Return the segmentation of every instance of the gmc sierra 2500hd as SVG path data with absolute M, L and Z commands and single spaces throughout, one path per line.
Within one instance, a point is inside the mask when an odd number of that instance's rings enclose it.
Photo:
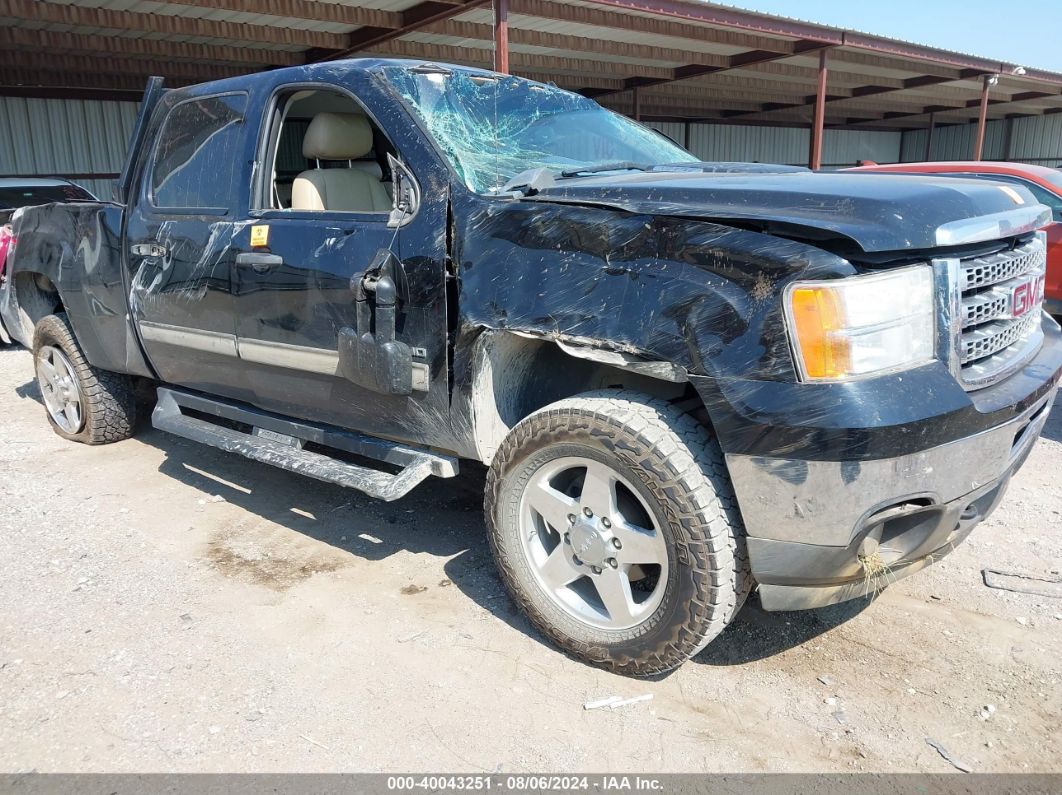
M 807 608 L 862 596 L 941 557 L 993 509 L 1042 430 L 1062 371 L 1060 327 L 1041 311 L 1047 213 L 1023 188 L 974 181 L 815 173 L 788 167 L 703 163 L 652 130 L 553 86 L 461 67 L 393 60 L 352 60 L 272 71 L 172 91 L 150 83 L 113 203 L 56 204 L 20 211 L 0 312 L 19 340 L 32 348 L 48 418 L 61 437 L 88 443 L 118 442 L 133 433 L 138 378 L 157 384 L 156 427 L 309 476 L 396 500 L 429 476 L 453 477 L 462 458 L 489 464 L 485 506 L 490 542 L 508 590 L 539 629 L 572 654 L 623 673 L 645 675 L 670 670 L 703 648 L 731 621 L 754 585 L 767 610 Z

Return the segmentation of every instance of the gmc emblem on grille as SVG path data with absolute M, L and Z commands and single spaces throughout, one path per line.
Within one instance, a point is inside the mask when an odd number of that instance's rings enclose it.
M 1011 294 L 1011 313 L 1014 318 L 1022 317 L 1035 307 L 1041 304 L 1044 298 L 1045 276 L 1041 275 L 1035 278 L 1030 279 L 1014 287 Z

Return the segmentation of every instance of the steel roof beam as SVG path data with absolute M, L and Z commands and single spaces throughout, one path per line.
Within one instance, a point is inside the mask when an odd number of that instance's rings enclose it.
M 679 0 L 588 0 L 593 4 L 606 6 L 624 11 L 670 17 L 692 22 L 752 32 L 814 41 L 890 55 L 917 61 L 934 62 L 985 73 L 1012 73 L 1015 65 L 912 43 L 898 41 L 859 32 L 733 9 Z M 1026 70 L 1026 77 L 1062 84 L 1062 75 L 1036 70 Z
M 732 29 L 717 29 L 709 31 L 701 27 L 686 24 L 673 18 L 617 14 L 606 8 L 570 5 L 550 0 L 510 0 L 510 12 L 514 17 L 513 25 L 521 24 L 516 16 L 544 19 L 611 30 L 628 31 L 643 35 L 676 39 L 702 44 L 708 42 L 749 49 L 771 49 L 781 52 L 791 48 L 792 42 Z
M 835 102 L 848 99 L 868 97 L 937 85 L 949 82 L 957 82 L 983 76 L 984 73 L 973 70 L 964 70 L 955 77 L 930 76 L 926 75 L 903 80 L 899 87 L 890 87 L 875 85 L 858 86 L 843 94 L 827 95 L 824 102 Z M 756 115 L 784 110 L 800 110 L 815 105 L 816 95 L 805 95 L 800 101 L 791 103 L 765 103 L 759 111 L 746 111 L 734 116 Z
M 676 0 L 589 0 L 593 3 L 626 11 L 631 11 L 679 19 L 698 23 L 742 30 L 747 32 L 815 41 L 821 44 L 842 45 L 844 31 L 802 22 L 705 4 L 680 2 Z
M 0 17 L 13 17 L 34 22 L 119 31 L 139 31 L 147 33 L 208 38 L 221 40 L 302 47 L 340 48 L 346 40 L 344 34 L 322 32 L 279 26 L 238 23 L 181 16 L 116 10 L 105 8 L 53 3 L 42 0 L 0 0 Z
M 844 45 L 848 47 L 892 55 L 911 60 L 936 62 L 964 69 L 974 70 L 983 74 L 990 74 L 1010 71 L 1005 63 L 975 56 L 952 52 L 914 43 L 892 40 L 882 37 L 846 30 L 844 34 Z
M 283 19 L 298 19 L 332 23 L 354 27 L 368 26 L 388 28 L 399 28 L 402 22 L 400 13 L 318 0 L 161 0 L 168 4 L 202 8 L 212 10 L 222 10 L 274 17 L 279 25 Z
M 419 3 L 400 12 L 400 25 L 396 28 L 365 26 L 349 34 L 341 49 L 334 51 L 326 51 L 315 49 L 307 52 L 307 60 L 311 62 L 333 60 L 345 58 L 372 47 L 376 47 L 432 24 L 452 17 L 487 4 L 491 0 L 465 0 L 459 3 L 453 4 L 436 0 L 424 0 Z
M 888 112 L 883 114 L 875 121 L 892 121 L 917 117 L 933 113 L 962 112 L 981 107 L 981 98 L 971 99 L 960 105 L 928 105 L 915 112 Z M 1049 92 L 1033 91 L 1014 95 L 1008 99 L 987 99 L 987 106 L 991 107 L 1051 97 L 1062 97 L 1062 92 Z M 1048 115 L 1062 112 L 1062 107 L 1044 109 L 1040 112 L 1026 115 Z
M 583 36 L 531 30 L 515 26 L 512 9 L 516 4 L 510 0 L 510 17 L 509 36 L 511 45 L 546 48 L 569 51 L 577 57 L 579 53 L 589 52 L 611 56 L 652 61 L 690 61 L 702 59 L 707 63 L 723 65 L 727 56 L 698 53 L 692 50 L 643 44 L 633 44 L 620 41 L 591 38 Z M 473 40 L 487 44 L 493 42 L 493 30 L 491 25 L 478 22 L 460 21 L 451 19 L 424 27 L 422 32 L 462 40 Z
M 390 41 L 372 48 L 367 54 L 408 58 L 444 62 L 460 61 L 466 64 L 491 68 L 493 63 L 493 51 L 488 48 L 463 48 L 451 45 L 427 44 L 404 39 Z M 573 58 L 561 56 L 544 59 L 540 56 L 517 51 L 510 51 L 510 65 L 522 75 L 532 71 L 541 74 L 566 74 L 573 77 L 584 75 L 611 78 L 611 86 L 621 77 L 615 74 L 615 63 L 610 61 Z M 664 67 L 647 68 L 646 74 L 649 79 L 669 79 L 673 70 Z M 625 89 L 606 89 L 599 86 L 596 90 L 606 93 L 617 93 Z
M 127 75 L 131 73 L 149 75 L 163 74 L 168 78 L 180 78 L 200 82 L 240 76 L 256 69 L 230 65 L 226 66 L 186 61 L 127 58 L 119 60 L 108 54 L 80 55 L 58 54 L 12 50 L 0 50 L 0 68 L 29 70 L 39 72 L 98 74 L 107 75 Z
M 820 51 L 830 46 L 811 41 L 799 41 L 794 44 L 792 52 L 784 52 L 757 50 L 738 53 L 727 57 L 724 65 L 704 64 L 690 64 L 674 68 L 669 76 L 656 78 L 643 75 L 633 75 L 624 79 L 624 90 L 656 86 L 733 69 L 738 69 L 787 58 L 797 54 Z M 581 93 L 589 97 L 597 98 L 613 92 L 592 89 L 584 89 Z
M 272 49 L 169 41 L 142 37 L 114 37 L 25 28 L 0 27 L 0 46 L 12 49 L 27 49 L 37 52 L 58 52 L 70 54 L 108 55 L 113 59 L 118 52 L 124 58 L 148 58 L 166 60 L 174 59 L 223 64 L 243 64 L 253 68 L 302 64 L 304 57 L 301 53 Z

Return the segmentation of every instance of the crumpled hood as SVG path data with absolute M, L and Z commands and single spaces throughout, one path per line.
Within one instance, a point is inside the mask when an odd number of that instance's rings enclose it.
M 916 250 L 972 242 L 970 226 L 990 230 L 980 234 L 980 240 L 1020 233 L 1009 213 L 1028 218 L 1044 210 L 1029 192 L 1019 186 L 994 184 L 980 180 L 915 176 L 797 171 L 786 173 L 637 173 L 560 180 L 529 197 L 535 200 L 602 205 L 644 214 L 703 218 L 721 223 L 766 222 L 768 230 L 795 231 L 811 239 L 840 236 L 852 240 L 865 252 Z M 981 224 L 963 222 L 995 216 Z

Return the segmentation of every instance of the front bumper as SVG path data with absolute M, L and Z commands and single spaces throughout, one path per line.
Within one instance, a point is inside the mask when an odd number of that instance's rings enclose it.
M 933 391 L 916 388 L 903 394 L 904 411 L 930 414 L 900 425 L 879 424 L 869 432 L 866 425 L 897 397 L 882 389 L 873 401 L 818 414 L 816 420 L 842 454 L 822 455 L 822 447 L 808 441 L 823 437 L 810 426 L 798 437 L 789 426 L 779 428 L 780 444 L 769 454 L 770 432 L 756 433 L 754 443 L 727 445 L 727 440 L 743 442 L 751 435 L 733 427 L 719 433 L 745 526 L 751 568 L 765 610 L 810 609 L 868 595 L 946 555 L 999 504 L 1013 473 L 1025 462 L 1053 407 L 1062 368 L 1062 341 L 1053 322 L 1052 327 L 1041 353 L 1020 372 L 993 388 L 962 396 L 967 405 L 942 408 Z M 864 417 L 864 426 L 838 423 L 838 417 L 858 413 Z M 862 436 L 865 444 L 852 444 L 848 435 Z M 987 428 L 983 424 L 989 417 L 997 420 Z M 792 392 L 793 402 L 800 401 L 799 391 Z
M 818 607 L 873 594 L 890 583 L 929 565 L 955 548 L 1000 503 L 1012 474 L 1025 462 L 1049 415 L 1055 396 L 1054 391 L 1029 411 L 1013 421 L 986 432 L 913 455 L 847 465 L 843 462 L 807 462 L 727 457 L 738 495 L 757 494 L 755 499 L 739 499 L 746 522 L 761 527 L 770 522 L 773 538 L 748 536 L 748 550 L 763 607 L 768 610 L 791 610 Z M 877 550 L 877 563 L 866 570 L 859 557 Z

